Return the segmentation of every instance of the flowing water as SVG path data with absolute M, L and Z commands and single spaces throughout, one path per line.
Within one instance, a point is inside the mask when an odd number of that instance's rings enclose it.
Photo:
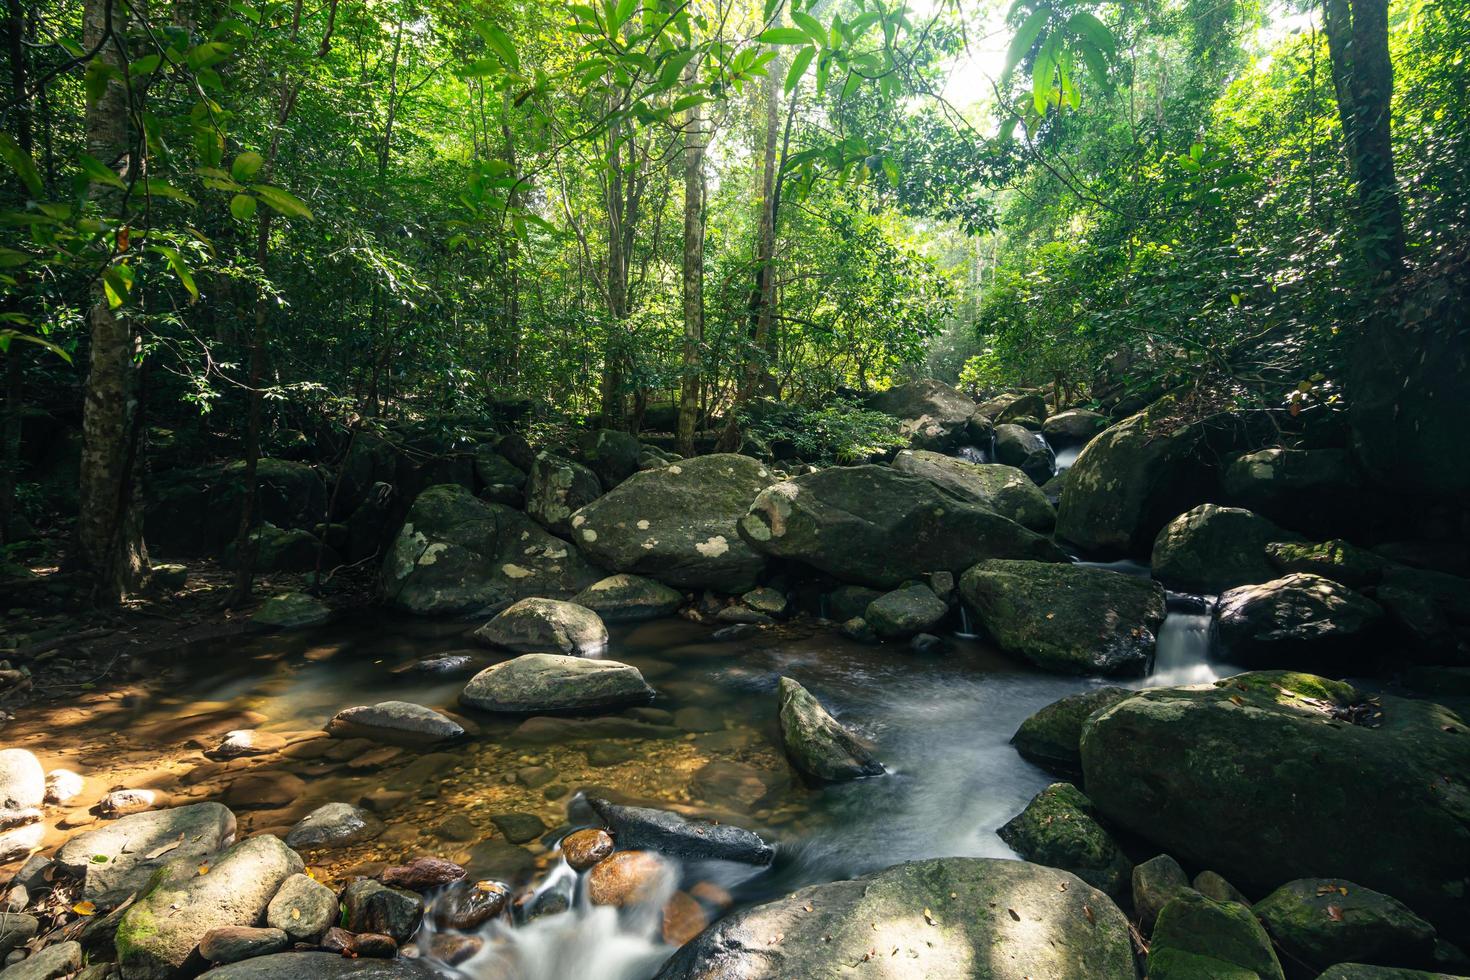
M 457 969 L 474 980 L 632 980 L 650 976 L 673 949 L 664 940 L 663 900 L 677 888 L 700 896 L 696 918 L 912 859 L 940 856 L 1012 856 L 995 831 L 1054 779 L 1015 754 L 1008 741 L 1023 720 L 1042 706 L 1105 681 L 1041 674 L 973 636 L 956 635 L 943 655 L 921 656 L 898 644 L 866 646 L 801 622 L 736 642 L 713 642 L 708 628 L 676 619 L 613 628 L 606 657 L 636 665 L 659 693 L 650 706 L 623 714 L 648 730 L 611 731 L 588 719 L 523 725 L 516 719 L 475 715 L 473 738 L 441 752 L 393 749 L 317 738 L 280 755 L 212 764 L 199 753 L 227 729 L 257 727 L 303 738 L 344 707 L 395 698 L 451 711 L 467 677 L 499 656 L 466 647 L 465 624 L 424 622 L 374 613 L 308 631 L 225 641 L 135 667 L 141 679 L 129 690 L 62 701 L 7 731 L 13 743 L 34 749 L 47 765 L 82 770 L 96 786 L 155 787 L 172 804 L 220 798 L 240 812 L 240 832 L 284 832 L 301 816 L 325 802 L 352 802 L 391 790 L 406 799 L 382 815 L 388 827 L 376 841 L 306 856 L 319 878 L 334 882 L 424 854 L 455 859 L 473 875 L 566 894 L 569 908 L 512 927 L 498 920 L 484 931 L 484 949 Z M 562 862 L 556 845 L 567 831 L 596 823 L 580 801 L 583 790 L 739 823 L 777 842 L 777 858 L 766 870 L 718 863 L 674 868 L 660 893 L 638 907 L 617 911 L 588 904 L 584 881 Z M 775 685 L 782 675 L 801 681 L 845 724 L 871 743 L 888 772 L 883 777 L 814 788 L 793 778 L 780 747 Z M 1155 684 L 1208 679 L 1208 614 L 1172 612 L 1161 631 Z M 506 812 L 534 813 L 549 830 L 524 848 L 512 848 L 493 831 L 489 817 Z M 278 777 L 286 788 L 276 801 L 231 797 L 233 779 Z M 449 654 L 469 658 L 448 674 L 421 669 L 423 660 Z

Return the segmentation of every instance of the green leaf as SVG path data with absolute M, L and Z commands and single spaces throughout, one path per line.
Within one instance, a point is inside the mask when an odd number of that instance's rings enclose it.
M 240 193 L 233 196 L 230 201 L 229 207 L 232 215 L 240 221 L 247 221 L 255 214 L 257 202 L 255 198 L 247 194 Z
M 112 78 L 119 73 L 99 58 L 94 58 L 88 63 L 83 80 L 83 87 L 88 105 L 93 105 L 100 100 L 105 93 L 108 85 Z
M 1001 78 L 1007 78 L 1030 51 L 1050 17 L 1050 11 L 1044 7 L 1034 11 L 1019 28 L 1013 38 L 1009 48 L 1006 62 Z
M 163 179 L 148 179 L 144 184 L 147 194 L 151 196 L 181 201 L 192 206 L 198 203 L 185 192 L 175 187 Z
M 116 173 L 96 158 L 84 153 L 79 155 L 78 161 L 83 171 L 90 180 L 119 189 L 126 190 L 126 185 Z
M 0 132 L 0 156 L 15 173 L 27 190 L 34 196 L 39 196 L 43 191 L 43 184 L 32 157 L 22 149 L 15 139 L 8 133 Z
M 133 78 L 149 74 L 159 67 L 162 59 L 158 53 L 142 56 L 129 64 L 129 73 Z
M 167 246 L 156 245 L 150 246 L 150 250 L 162 255 L 166 258 L 168 264 L 191 295 L 191 303 L 198 300 L 199 294 L 192 272 L 187 263 L 177 249 Z
M 819 46 L 826 47 L 828 33 L 826 28 L 814 17 L 808 13 L 793 11 L 790 18 Z
M 264 166 L 264 159 L 258 152 L 248 151 L 237 155 L 231 166 L 231 175 L 235 180 L 243 182 L 251 180 Z
M 608 29 L 608 34 L 616 34 L 632 15 L 637 5 L 638 0 L 618 0 L 615 7 L 613 7 L 609 18 Z
M 1067 21 L 1067 29 L 1074 34 L 1087 39 L 1109 60 L 1115 56 L 1118 42 L 1111 31 L 1095 16 L 1091 12 L 1081 11 L 1072 15 Z
M 258 197 L 274 210 L 285 216 L 312 219 L 313 215 L 304 203 L 288 192 L 282 189 L 266 185 L 262 185 L 252 188 Z
M 805 32 L 794 28 L 771 28 L 761 33 L 756 40 L 763 43 L 779 45 L 803 45 L 808 44 L 810 39 Z
M 816 52 L 815 47 L 807 46 L 798 52 L 795 56 L 785 79 L 784 88 L 785 93 L 789 94 L 797 87 L 808 68 Z
M 711 101 L 708 96 L 695 94 L 684 96 L 673 103 L 670 111 L 674 113 L 682 112 L 694 107 Z
M 515 70 L 519 71 L 520 63 L 513 41 L 505 31 L 493 24 L 483 23 L 477 26 L 480 35 L 495 54 L 500 57 L 505 64 Z

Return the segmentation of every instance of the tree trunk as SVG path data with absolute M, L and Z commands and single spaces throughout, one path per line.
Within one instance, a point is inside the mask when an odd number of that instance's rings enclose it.
M 1328 40 L 1332 74 L 1346 147 L 1356 186 L 1361 253 L 1367 270 L 1375 282 L 1391 281 L 1401 273 L 1406 252 L 1405 233 L 1399 190 L 1394 169 L 1391 133 L 1391 106 L 1393 75 L 1388 42 L 1388 0 L 1324 0 L 1324 27 Z
M 607 287 L 609 320 L 601 390 L 601 412 L 605 425 L 617 428 L 624 418 L 624 404 L 621 337 L 626 309 L 627 257 L 623 248 L 624 234 L 623 189 L 621 127 L 614 121 L 608 128 L 608 151 L 609 171 L 607 185 Z
M 20 465 L 19 456 L 21 436 L 20 399 L 22 373 L 22 345 L 13 344 L 5 355 L 4 423 L 0 430 L 0 503 L 0 542 L 10 543 L 15 520 L 15 488 Z M 18 96 L 26 91 L 28 79 L 25 45 L 26 21 L 19 0 L 7 0 L 7 45 L 11 71 L 11 89 Z M 23 102 L 15 107 L 14 124 L 16 143 L 24 154 L 34 157 L 30 106 Z M 8 299 L 4 304 L 7 309 L 13 309 L 12 300 Z
M 704 327 L 703 280 L 704 218 L 703 139 L 701 109 L 696 106 L 690 109 L 685 131 L 684 166 L 684 233 L 682 270 L 684 330 L 681 389 L 677 421 L 676 449 L 682 456 L 694 455 L 694 437 L 697 421 L 700 386 L 700 366 Z M 685 72 L 685 86 L 692 89 L 696 76 L 695 66 L 691 63 Z
M 143 584 L 148 566 L 133 472 L 137 449 L 139 410 L 135 360 L 139 352 L 139 339 L 129 316 L 111 310 L 100 279 L 94 287 L 90 312 L 90 360 L 84 391 L 77 542 L 79 563 L 91 577 L 93 602 L 109 607 Z M 96 102 L 86 107 L 85 122 L 87 152 L 106 164 L 115 166 L 127 180 L 137 162 L 130 157 L 128 126 L 130 107 L 122 83 L 112 79 Z M 128 71 L 117 19 L 124 15 L 112 0 L 87 0 L 84 9 L 84 46 L 90 49 L 106 39 L 97 56 L 124 74 Z M 102 187 L 94 184 L 93 193 L 102 196 Z

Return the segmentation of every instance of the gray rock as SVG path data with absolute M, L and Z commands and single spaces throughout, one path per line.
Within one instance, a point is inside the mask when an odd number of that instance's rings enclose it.
M 1219 902 L 1232 901 L 1247 907 L 1251 906 L 1249 899 L 1222 876 L 1213 871 L 1205 870 L 1196 875 L 1193 881 L 1194 889 L 1212 900 Z
M 1249 666 L 1315 669 L 1342 675 L 1377 653 L 1372 642 L 1384 618 L 1382 607 L 1339 583 L 1309 573 L 1296 573 L 1264 583 L 1233 589 L 1221 595 L 1217 613 L 1220 641 L 1225 654 L 1234 662 Z
M 0 958 L 4 957 L 14 949 L 25 944 L 37 935 L 39 928 L 39 923 L 35 916 L 23 913 L 7 912 L 0 915 Z
M 779 722 L 784 746 L 791 761 L 801 772 L 818 779 L 833 781 L 880 775 L 884 772 L 883 767 L 860 741 L 832 717 L 804 687 L 790 678 L 782 677 L 779 682 Z
M 286 879 L 268 905 L 266 912 L 267 926 L 281 930 L 294 941 L 311 942 L 337 922 L 339 908 L 336 894 L 329 888 L 305 874 L 294 874 Z
M 1111 421 L 1105 416 L 1099 413 L 1083 409 L 1072 409 L 1055 414 L 1046 418 L 1041 431 L 1051 445 L 1058 448 L 1085 445 L 1111 425 Z
M 1082 727 L 1087 718 L 1127 697 L 1133 692 L 1120 687 L 1107 686 L 1067 696 L 1041 709 L 1024 721 L 1011 740 L 1020 755 L 1028 761 L 1055 774 L 1073 777 L 1081 774 L 1080 743 Z
M 603 487 L 596 474 L 581 464 L 544 451 L 537 455 L 526 484 L 526 514 L 554 533 L 563 536 L 569 535 L 572 529 L 571 518 L 576 511 L 601 496 Z
M 776 478 L 769 469 L 752 458 L 732 454 L 716 454 L 680 461 L 659 469 L 641 471 L 572 516 L 572 539 L 591 560 L 613 571 L 642 574 L 679 589 L 712 589 L 729 595 L 753 588 L 766 560 L 737 533 L 737 524 L 758 494 Z
M 341 977 L 356 980 L 439 980 L 440 975 L 425 962 L 409 959 L 349 959 L 335 953 L 319 952 L 283 952 L 216 968 L 202 975 L 210 980 L 334 980 Z
M 81 945 L 73 940 L 44 948 L 26 959 L 1 971 L 0 978 L 7 980 L 58 980 L 71 975 L 82 969 L 83 953 Z
M 458 484 L 445 484 L 425 489 L 415 500 L 384 561 L 380 581 L 381 596 L 392 606 L 419 614 L 444 614 L 472 612 L 532 595 L 559 598 L 571 596 L 601 577 L 574 548 L 512 508 L 479 500 Z
M 1316 535 L 1331 535 L 1351 531 L 1358 518 L 1364 487 L 1346 449 L 1298 450 L 1271 448 L 1244 455 L 1233 461 L 1224 471 L 1221 482 L 1222 496 L 1229 502 L 1256 512 L 1285 525 Z
M 415 703 L 400 701 L 387 701 L 372 705 L 357 706 L 342 710 L 330 720 L 325 730 L 337 738 L 366 738 L 391 744 L 414 746 L 428 745 L 460 738 L 465 735 L 464 726 L 437 711 Z
M 377 838 L 385 829 L 382 821 L 372 814 L 358 807 L 343 802 L 332 802 L 320 806 L 297 823 L 285 837 L 287 845 L 295 849 L 341 847 Z
M 1055 455 L 1043 436 L 1018 424 L 1007 423 L 996 426 L 994 432 L 994 449 L 997 460 L 1002 463 L 1020 469 L 1038 486 L 1047 482 L 1055 474 Z
M 286 948 L 289 942 L 287 934 L 281 929 L 247 926 L 228 926 L 214 929 L 204 935 L 199 944 L 199 953 L 204 959 L 217 964 L 229 964 L 251 958 L 280 952 Z
M 508 460 L 489 445 L 482 445 L 475 448 L 473 464 L 481 498 L 512 506 L 523 504 L 526 473 Z
M 653 579 L 636 575 L 620 573 L 599 580 L 577 594 L 571 601 L 594 612 L 605 622 L 627 622 L 661 618 L 672 614 L 684 604 L 684 594 Z
M 869 604 L 863 617 L 880 638 L 903 638 L 931 629 L 949 613 L 949 607 L 928 586 L 915 583 L 886 593 Z
M 658 975 L 659 980 L 691 980 L 717 977 L 723 980 L 816 980 L 869 972 L 862 968 L 872 960 L 872 976 L 921 977 L 930 980 L 1038 980 L 1117 980 L 1135 977 L 1127 920 L 1108 897 L 1067 872 L 1011 860 L 944 858 L 902 864 L 863 878 L 806 887 L 784 898 L 729 915 L 678 951 Z
M 598 478 L 604 488 L 611 489 L 638 471 L 643 448 L 635 436 L 625 431 L 610 429 L 597 429 L 577 434 L 577 452 L 580 459 Z
M 33 823 L 0 833 L 0 863 L 7 863 L 25 858 L 42 845 L 45 833 L 45 825 Z M 27 819 L 31 818 L 28 811 L 15 811 Z
M 236 829 L 235 815 L 222 804 L 209 802 L 130 815 L 74 837 L 61 846 L 55 858 L 61 870 L 71 876 L 85 879 L 81 897 L 103 907 L 111 907 L 143 887 L 157 870 L 174 861 L 199 864 L 232 842 Z
M 370 879 L 360 879 L 348 885 L 342 896 L 346 928 L 353 933 L 373 933 L 390 936 L 401 945 L 407 942 L 418 930 L 424 911 L 424 900 L 414 892 L 388 887 Z
M 301 593 L 289 593 L 268 598 L 251 617 L 252 624 L 261 627 L 280 630 L 296 629 L 320 624 L 329 620 L 333 614 L 329 606 L 314 597 Z
M 928 451 L 906 450 L 898 453 L 890 465 L 894 470 L 928 480 L 962 498 L 989 508 L 1025 527 L 1040 532 L 1049 532 L 1055 523 L 1055 511 L 1043 493 L 1027 474 L 1015 467 L 1002 464 L 978 464 Z
M 210 864 L 205 875 L 194 862 L 174 861 L 158 875 L 150 889 L 122 914 L 114 941 L 124 980 L 171 980 L 196 956 L 199 941 L 210 931 L 219 927 L 255 924 L 264 914 L 271 899 L 288 876 L 304 871 L 302 860 L 277 838 L 263 834 L 237 844 Z
M 1255 905 L 1253 911 L 1282 950 L 1292 958 L 1320 969 L 1342 961 L 1389 964 L 1427 968 L 1434 965 L 1436 929 L 1393 897 L 1346 880 L 1309 878 L 1292 881 L 1278 888 Z
M 769 864 L 774 856 L 774 849 L 753 832 L 731 825 L 689 819 L 670 811 L 618 805 L 604 799 L 592 797 L 587 801 L 611 832 L 620 850 L 652 850 L 668 857 L 692 861 L 716 859 L 761 866 Z
M 1137 676 L 1145 674 L 1154 654 L 1156 632 L 1165 618 L 1164 590 L 1151 580 L 1098 568 L 1042 562 L 992 560 L 979 563 L 962 575 L 960 589 L 965 604 L 1004 650 L 1022 656 L 1041 668 L 1059 673 Z
M 523 844 L 531 841 L 542 835 L 546 829 L 545 823 L 535 814 L 520 812 L 495 814 L 490 820 L 506 839 L 513 844 Z
M 209 758 L 219 761 L 270 754 L 279 751 L 287 746 L 287 740 L 281 735 L 256 729 L 241 729 L 227 732 L 216 746 L 205 753 Z
M 636 668 L 618 662 L 550 654 L 526 654 L 490 667 L 473 677 L 461 694 L 460 701 L 467 706 L 493 712 L 531 714 L 604 710 L 638 704 L 651 699 L 654 693 Z
M 1152 576 L 1169 588 L 1184 592 L 1215 595 L 1236 587 L 1269 581 L 1278 576 L 1265 551 L 1270 543 L 1295 541 L 1298 537 L 1265 518 L 1243 509 L 1204 504 L 1181 514 L 1162 529 L 1155 540 L 1151 560 Z
M 1166 854 L 1160 854 L 1135 866 L 1131 878 L 1134 912 L 1144 933 L 1151 933 L 1158 915 L 1165 905 L 1191 888 L 1189 880 L 1183 869 L 1175 859 Z
M 527 598 L 519 601 L 504 610 L 475 632 L 476 639 L 485 644 L 523 653 L 550 653 L 577 656 L 597 656 L 606 648 L 608 637 L 606 627 L 594 611 L 572 602 L 539 598 Z
M 769 556 L 797 560 L 848 582 L 889 589 L 929 572 L 943 570 L 958 573 L 984 558 L 999 557 L 1065 561 L 1067 556 L 1048 540 L 985 507 L 953 496 L 930 482 L 886 467 L 870 466 L 835 467 L 779 483 L 761 492 L 740 524 L 741 535 L 754 547 Z
M 941 451 L 951 448 L 968 437 L 970 419 L 976 414 L 976 406 L 973 400 L 949 385 L 933 379 L 924 379 L 893 386 L 868 398 L 868 407 L 900 420 L 900 432 L 914 448 Z
M 122 789 L 109 792 L 97 803 L 97 811 L 103 818 L 114 819 L 152 809 L 158 801 L 158 795 L 155 791 L 146 789 Z
M 742 602 L 748 607 L 756 611 L 769 616 L 781 616 L 787 612 L 789 603 L 786 595 L 777 589 L 766 587 L 761 587 L 746 592 L 741 598 Z

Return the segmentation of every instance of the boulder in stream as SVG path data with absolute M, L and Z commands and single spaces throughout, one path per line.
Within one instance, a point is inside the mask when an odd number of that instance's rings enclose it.
M 1381 606 L 1336 582 L 1308 573 L 1295 573 L 1279 579 L 1229 590 L 1220 597 L 1218 612 L 1219 635 L 1224 653 L 1234 662 L 1249 666 L 1315 669 L 1341 675 L 1360 667 L 1378 652 L 1371 645 L 1384 618 Z
M 82 898 L 102 907 L 111 907 L 146 885 L 155 872 L 171 862 L 191 862 L 197 865 L 231 843 L 237 830 L 234 813 L 219 803 L 206 802 L 186 806 L 150 811 L 127 816 L 71 838 L 57 851 L 56 862 L 61 871 L 83 880 Z
M 924 977 L 928 980 L 1028 980 L 1065 977 L 1069 980 L 1116 980 L 1135 976 L 1132 946 L 1125 917 L 1109 897 L 1067 872 L 1018 861 L 977 858 L 941 858 L 901 864 L 861 878 L 805 887 L 786 897 L 734 913 L 713 925 L 675 954 L 658 974 L 659 980 L 791 980 L 863 974 L 863 966 L 873 960 L 874 976 Z
M 266 925 L 282 930 L 294 941 L 310 942 L 318 938 L 338 920 L 339 908 L 336 892 L 303 873 L 292 875 L 286 879 L 268 904 L 266 914 Z
M 540 598 L 525 598 L 513 604 L 477 630 L 474 635 L 481 643 L 522 653 L 552 653 L 576 656 L 596 656 L 605 650 L 608 640 L 607 630 L 597 613 L 573 602 Z
M 1019 424 L 1007 423 L 995 426 L 994 435 L 994 450 L 996 458 L 999 462 L 1019 469 L 1038 486 L 1047 482 L 1055 474 L 1055 454 L 1042 435 Z
M 437 711 L 412 702 L 387 701 L 372 705 L 355 706 L 338 712 L 324 729 L 336 738 L 365 738 L 394 745 L 421 746 L 459 739 L 465 735 L 465 729 L 460 723 Z
M 1091 802 L 1080 790 L 1068 783 L 1055 783 L 1037 794 L 1022 812 L 1002 826 L 997 833 L 1023 860 L 1068 871 L 1116 899 L 1124 895 L 1130 882 L 1132 865 L 1112 837 L 1096 820 Z
M 1355 589 L 1378 583 L 1392 563 L 1368 550 L 1359 548 L 1344 540 L 1335 539 L 1324 542 L 1310 543 L 1293 541 L 1277 541 L 1266 545 L 1267 560 L 1280 572 L 1289 573 L 1301 572 L 1315 574 Z
M 635 667 L 613 661 L 552 654 L 526 654 L 487 668 L 472 678 L 459 697 L 462 704 L 486 711 L 517 714 L 540 714 L 566 712 L 590 712 L 630 706 L 650 700 L 655 694 Z
M 572 601 L 595 612 L 604 622 L 628 622 L 660 618 L 673 614 L 685 603 L 684 594 L 653 579 L 631 574 L 620 573 L 599 580 L 577 594 Z
M 1271 542 L 1291 542 L 1298 537 L 1261 516 L 1240 508 L 1203 504 L 1176 517 L 1160 531 L 1153 544 L 1151 563 L 1153 577 L 1171 589 L 1187 593 L 1217 595 L 1234 587 L 1263 583 L 1278 576 L 1268 558 L 1266 548 Z
M 578 463 L 544 451 L 536 456 L 526 484 L 525 510 L 528 515 L 553 533 L 565 537 L 571 533 L 570 520 L 573 512 L 602 495 L 602 484 L 592 470 Z
M 306 594 L 293 592 L 274 596 L 264 601 L 251 617 L 251 624 L 268 629 L 283 630 L 297 629 L 322 624 L 332 617 L 331 609 L 320 600 Z
M 327 952 L 282 952 L 216 968 L 202 975 L 209 980 L 321 980 L 337 980 L 344 977 L 353 980 L 440 980 L 441 974 L 427 963 L 420 960 L 400 958 L 396 959 L 347 958 L 340 954 Z
M 741 539 L 736 526 L 758 494 L 775 479 L 771 471 L 756 459 L 734 454 L 714 454 L 676 462 L 659 469 L 641 471 L 576 513 L 571 519 L 572 539 L 591 560 L 612 571 L 642 574 L 679 589 L 708 589 L 727 594 L 738 594 L 755 586 L 766 559 Z
M 1192 890 L 1182 892 L 1160 910 L 1153 932 L 1148 959 L 1149 980 L 1248 980 L 1285 980 L 1284 973 L 1272 947 L 1270 938 L 1249 910 L 1239 904 L 1215 902 Z
M 1080 742 L 1082 726 L 1087 718 L 1133 693 L 1127 689 L 1111 685 L 1067 696 L 1039 710 L 1024 721 L 1010 741 L 1020 755 L 1028 761 L 1054 774 L 1070 777 L 1081 776 Z
M 333 802 L 318 807 L 297 823 L 285 837 L 286 844 L 294 849 L 343 847 L 373 839 L 379 836 L 385 828 L 383 822 L 371 813 L 347 803 Z
M 1145 675 L 1154 653 L 1156 633 L 1165 616 L 1164 590 L 1151 580 L 1098 568 L 1042 562 L 991 560 L 977 564 L 962 575 L 959 587 L 965 603 L 1003 650 L 1022 656 L 1043 669 L 1059 673 L 1137 676 Z
M 947 384 L 933 379 L 923 379 L 893 386 L 868 398 L 868 407 L 900 420 L 900 433 L 917 449 L 943 451 L 952 448 L 966 437 L 969 422 L 976 412 L 976 404 L 971 398 Z
M 1049 532 L 1055 524 L 1055 511 L 1043 492 L 1024 472 L 1015 467 L 997 463 L 979 464 L 923 450 L 904 450 L 897 454 L 890 465 L 897 471 L 928 480 L 962 498 L 984 506 L 1029 529 L 1043 533 Z
M 587 802 L 611 833 L 619 849 L 651 850 L 668 857 L 689 861 L 720 860 L 759 866 L 771 864 L 775 850 L 754 832 L 732 825 L 687 818 L 672 811 L 616 804 L 606 799 L 590 797 Z
M 867 606 L 863 618 L 878 636 L 885 639 L 904 638 L 930 630 L 949 614 L 949 607 L 929 586 L 919 583 L 911 583 L 877 597 Z
M 1027 558 L 1039 561 L 1066 561 L 1066 555 L 1047 539 L 978 504 L 954 496 L 929 481 L 900 473 L 888 467 L 868 465 L 853 467 L 833 467 L 779 483 L 761 492 L 740 524 L 740 534 L 758 550 L 769 556 L 797 560 L 842 580 L 888 590 L 928 572 L 949 571 L 957 574 L 983 558 Z
M 1042 433 L 1053 447 L 1068 447 L 1085 445 L 1108 428 L 1111 423 L 1107 416 L 1085 409 L 1070 409 L 1046 418 L 1042 428 Z
M 531 595 L 565 599 L 601 577 L 573 547 L 549 533 L 515 509 L 479 500 L 458 484 L 445 484 L 428 488 L 416 498 L 384 561 L 380 582 L 381 595 L 390 606 L 422 615 L 468 613 Z
M 1376 709 L 1363 693 L 1347 684 L 1301 673 L 1265 671 L 1242 674 L 1207 686 L 1142 690 L 1085 721 L 1081 749 L 1087 795 L 1112 823 L 1144 837 L 1188 863 L 1218 871 L 1251 893 L 1264 893 L 1293 878 L 1330 874 L 1396 896 L 1456 943 L 1470 935 L 1470 912 L 1460 896 L 1470 858 L 1470 810 L 1463 805 L 1470 771 L 1470 728 L 1449 707 L 1381 694 Z
M 831 716 L 803 686 L 790 678 L 782 677 L 779 682 L 779 722 L 786 753 L 794 765 L 805 774 L 822 780 L 835 781 L 881 775 L 885 770 L 863 744 Z

